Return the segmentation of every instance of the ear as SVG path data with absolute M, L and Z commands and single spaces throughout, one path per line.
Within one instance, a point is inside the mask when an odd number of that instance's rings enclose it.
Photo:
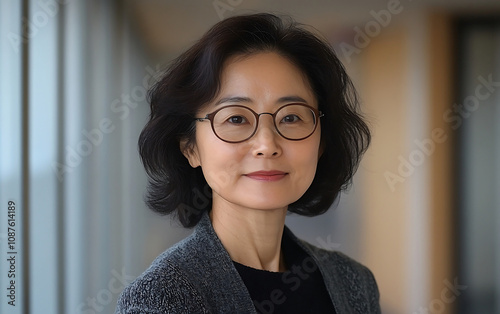
M 188 140 L 186 139 L 181 139 L 180 142 L 180 149 L 182 153 L 187 159 L 190 165 L 194 168 L 201 166 L 201 164 L 198 151 L 196 144 L 190 145 L 188 144 Z

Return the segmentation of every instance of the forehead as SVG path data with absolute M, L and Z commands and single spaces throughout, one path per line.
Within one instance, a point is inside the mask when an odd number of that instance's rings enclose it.
M 223 67 L 221 77 L 221 91 L 219 96 L 223 96 L 224 93 L 245 92 L 265 95 L 269 96 L 280 97 L 286 96 L 289 94 L 299 93 L 301 97 L 308 97 L 310 102 L 315 96 L 308 79 L 307 75 L 297 66 L 287 58 L 275 52 L 260 52 L 247 55 L 236 55 L 227 59 Z

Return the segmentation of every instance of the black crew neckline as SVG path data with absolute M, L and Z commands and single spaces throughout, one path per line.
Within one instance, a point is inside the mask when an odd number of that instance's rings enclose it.
M 272 313 L 276 314 L 281 313 L 335 313 L 333 305 L 325 285 L 320 271 L 314 259 L 310 256 L 284 232 L 282 240 L 282 252 L 287 271 L 281 272 L 277 272 L 258 269 L 233 261 L 233 263 L 244 283 L 251 297 L 255 307 L 258 313 Z

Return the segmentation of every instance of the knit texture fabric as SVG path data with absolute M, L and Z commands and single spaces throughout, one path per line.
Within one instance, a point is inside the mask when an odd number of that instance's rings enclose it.
M 217 236 L 207 213 L 202 218 L 191 235 L 157 257 L 148 269 L 123 290 L 118 301 L 116 313 L 244 313 L 257 313 L 249 293 L 230 257 Z M 318 266 L 337 314 L 350 313 L 362 314 L 380 313 L 379 294 L 375 280 L 369 269 L 341 253 L 320 249 L 298 238 L 285 226 L 286 236 L 303 248 L 306 253 L 314 259 Z

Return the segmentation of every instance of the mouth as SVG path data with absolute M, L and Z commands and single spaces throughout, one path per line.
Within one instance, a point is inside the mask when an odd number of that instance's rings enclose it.
M 264 181 L 276 181 L 280 180 L 285 177 L 288 173 L 280 171 L 274 170 L 270 171 L 258 171 L 246 174 L 244 175 L 247 177 L 255 180 Z

